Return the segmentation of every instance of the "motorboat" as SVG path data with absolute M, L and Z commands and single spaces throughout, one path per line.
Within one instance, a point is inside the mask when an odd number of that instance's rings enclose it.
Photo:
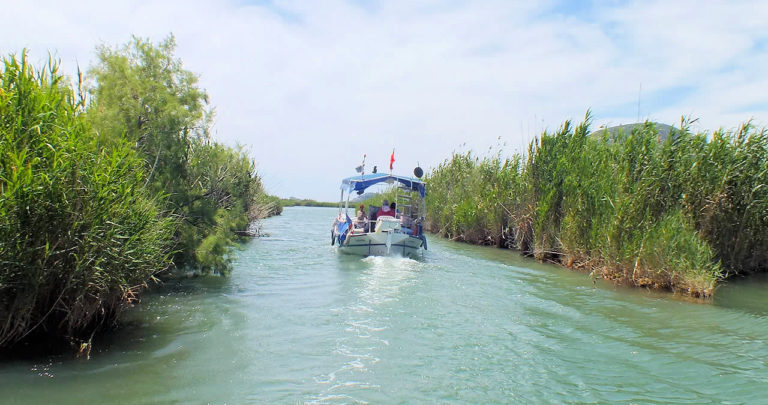
M 407 257 L 417 257 L 427 249 L 427 242 L 424 232 L 426 184 L 419 178 L 382 173 L 360 175 L 343 179 L 341 185 L 341 195 L 338 215 L 334 221 L 331 233 L 331 244 L 336 245 L 339 252 L 364 256 L 380 256 L 395 255 Z M 361 195 L 370 187 L 384 184 L 394 189 L 395 209 L 386 211 L 378 206 L 368 205 L 366 212 L 361 216 L 355 215 L 357 201 L 352 199 L 353 195 Z M 418 168 L 414 172 L 419 176 L 424 173 Z

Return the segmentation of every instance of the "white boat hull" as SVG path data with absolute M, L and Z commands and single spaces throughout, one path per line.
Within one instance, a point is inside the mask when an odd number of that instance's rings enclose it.
M 349 254 L 365 256 L 386 256 L 390 255 L 408 257 L 415 257 L 421 254 L 425 246 L 425 242 L 422 238 L 398 232 L 372 232 L 368 233 L 350 234 L 339 247 L 340 252 Z

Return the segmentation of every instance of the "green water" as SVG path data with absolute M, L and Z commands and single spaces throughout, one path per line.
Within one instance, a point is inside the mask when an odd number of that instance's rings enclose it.
M 263 223 L 270 237 L 250 241 L 236 254 L 232 276 L 195 279 L 169 285 L 167 290 L 146 295 L 140 305 L 126 314 L 123 329 L 100 339 L 90 361 L 65 356 L 0 362 L 0 404 L 161 403 L 477 403 L 765 403 L 768 391 L 768 299 L 766 278 L 733 282 L 719 290 L 714 304 L 702 305 L 642 290 L 627 290 L 591 280 L 586 275 L 520 258 L 516 252 L 470 246 L 432 238 L 424 259 L 362 258 L 336 254 L 330 243 L 330 226 L 335 209 L 295 207 Z

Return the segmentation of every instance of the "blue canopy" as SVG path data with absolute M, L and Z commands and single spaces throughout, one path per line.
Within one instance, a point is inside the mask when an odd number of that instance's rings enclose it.
M 421 197 L 424 198 L 426 194 L 426 185 L 422 180 L 415 178 L 405 176 L 391 175 L 384 173 L 378 173 L 376 174 L 368 174 L 360 176 L 355 176 L 343 179 L 341 187 L 349 192 L 356 191 L 361 194 L 369 187 L 376 184 L 384 182 L 392 182 L 396 181 L 413 191 L 418 191 Z

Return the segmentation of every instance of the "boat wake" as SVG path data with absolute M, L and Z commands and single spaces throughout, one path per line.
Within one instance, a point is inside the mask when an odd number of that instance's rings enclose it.
M 388 272 L 397 273 L 403 271 L 410 272 L 419 271 L 424 264 L 420 261 L 412 258 L 399 256 L 369 256 L 360 260 L 369 268 L 367 269 L 378 272 Z
M 375 377 L 375 368 L 380 361 L 381 353 L 387 350 L 390 344 L 387 335 L 390 328 L 390 320 L 388 316 L 382 316 L 382 307 L 399 299 L 409 287 L 417 282 L 419 272 L 426 264 L 409 258 L 385 256 L 371 256 L 360 260 L 364 265 L 359 274 L 356 291 L 357 299 L 350 304 L 332 311 L 345 318 L 345 334 L 337 339 L 333 354 L 339 360 L 333 371 L 314 377 L 315 382 L 323 387 L 322 392 L 310 400 L 323 403 L 331 402 L 364 403 L 360 398 L 369 396 L 363 392 L 376 391 L 380 389 Z
M 362 303 L 369 306 L 374 306 L 398 299 L 401 289 L 411 285 L 415 280 L 416 275 L 423 265 L 421 262 L 409 258 L 397 257 L 371 256 L 361 260 L 370 267 L 361 274 L 361 280 L 363 284 L 358 293 Z

